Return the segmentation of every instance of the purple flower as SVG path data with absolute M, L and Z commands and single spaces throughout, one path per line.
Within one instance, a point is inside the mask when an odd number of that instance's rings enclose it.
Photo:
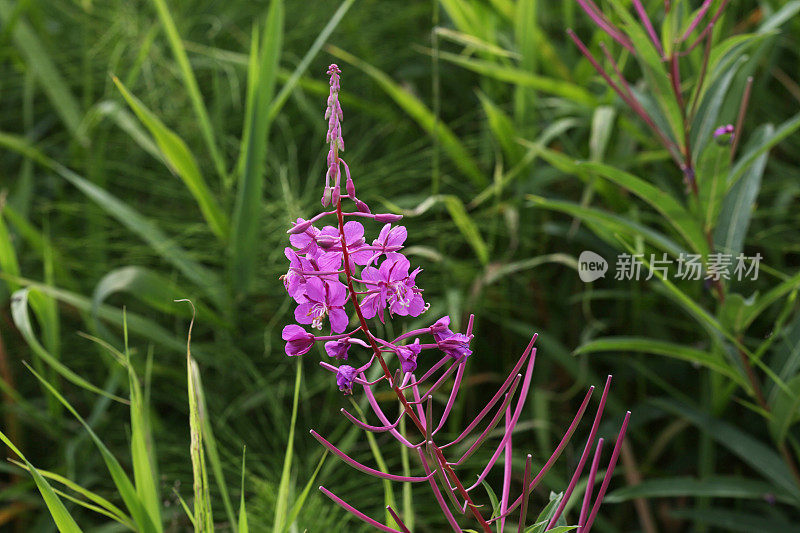
M 341 365 L 338 369 L 336 379 L 339 390 L 347 394 L 352 394 L 352 387 L 357 373 L 357 369 L 348 365 Z
M 308 352 L 315 343 L 315 337 L 299 326 L 294 324 L 285 326 L 282 332 L 282 338 L 286 341 L 285 351 L 287 355 L 292 356 L 302 355 Z
M 349 256 L 354 264 L 364 265 L 368 263 L 372 256 L 373 252 L 369 250 L 363 250 L 366 243 L 364 237 L 364 229 L 361 223 L 354 221 L 347 221 L 343 227 Z M 320 233 L 320 237 L 335 238 L 338 244 L 340 241 L 340 235 L 338 229 L 332 226 L 325 226 Z
M 299 324 L 311 324 L 312 328 L 321 329 L 326 315 L 329 319 L 332 332 L 340 333 L 344 331 L 348 322 L 348 317 L 343 307 L 349 297 L 345 285 L 337 281 L 324 282 L 317 277 L 312 277 L 306 284 L 304 293 L 297 298 L 299 304 L 295 310 L 295 318 Z
M 287 291 L 290 296 L 300 303 L 300 298 L 305 292 L 307 281 L 315 276 L 311 272 L 337 272 L 341 267 L 341 255 L 334 252 L 328 252 L 320 254 L 315 258 L 311 259 L 300 256 L 293 250 L 287 247 L 284 252 L 290 263 L 289 270 L 281 278 Z M 338 281 L 338 274 L 324 274 L 319 276 L 322 280 L 333 283 Z
M 354 338 L 346 337 L 335 341 L 330 341 L 325 343 L 325 349 L 328 355 L 339 360 L 348 360 L 348 352 L 350 345 L 357 344 L 365 347 L 369 347 L 364 341 Z
M 373 260 L 377 260 L 381 253 L 397 252 L 401 248 L 407 237 L 407 231 L 405 227 L 401 226 L 392 227 L 389 222 L 383 226 L 377 239 L 373 240 L 373 247 L 377 249 L 373 251 L 374 255 L 372 256 Z
M 303 232 L 290 235 L 290 241 L 293 246 L 298 249 L 298 254 L 307 254 L 312 257 L 317 255 L 319 252 L 319 248 L 316 242 L 316 238 L 319 234 L 320 230 L 312 225 L 310 226 Z M 303 219 L 298 217 L 297 222 L 298 225 L 307 222 Z
M 403 316 L 417 317 L 426 310 L 425 303 L 421 295 L 421 290 L 415 286 L 415 277 L 422 270 L 418 268 L 409 274 L 410 263 L 406 257 L 401 254 L 393 252 L 388 254 L 379 268 L 368 266 L 362 272 L 363 279 L 372 292 L 365 297 L 361 303 L 362 310 L 366 318 L 371 318 L 378 314 L 381 321 L 384 321 L 384 308 L 388 306 L 391 313 Z
M 404 373 L 414 372 L 417 367 L 416 359 L 421 351 L 421 349 L 418 337 L 414 343 L 409 345 L 396 347 L 395 351 L 401 363 L 401 368 Z
M 430 328 L 433 336 L 437 344 L 442 351 L 451 357 L 458 360 L 468 356 L 472 354 L 469 344 L 471 340 L 471 336 L 452 332 L 449 328 L 450 320 L 450 316 L 445 316 L 435 322 Z

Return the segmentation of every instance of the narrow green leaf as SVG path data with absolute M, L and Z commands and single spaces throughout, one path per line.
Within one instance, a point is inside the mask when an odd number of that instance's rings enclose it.
M 682 360 L 694 364 L 700 364 L 724 375 L 744 386 L 744 380 L 718 353 L 708 352 L 692 348 L 685 345 L 652 339 L 632 337 L 607 337 L 590 341 L 582 345 L 575 350 L 576 355 L 601 352 L 634 352 L 665 356 Z
M 38 472 L 44 477 L 61 484 L 84 497 L 88 500 L 95 503 L 100 508 L 106 511 L 106 515 L 131 529 L 135 529 L 135 524 L 131 518 L 115 505 L 99 495 L 64 477 L 59 474 L 38 468 Z M 29 467 L 25 464 L 9 459 L 13 463 L 30 472 Z
M 29 463 L 27 459 L 2 431 L 0 431 L 0 438 L 8 447 L 12 451 L 23 460 L 45 502 L 46 505 L 60 533 L 82 533 L 81 527 L 79 527 L 52 488 L 46 480 L 35 467 Z
M 124 399 L 111 394 L 89 382 L 66 366 L 45 349 L 38 340 L 34 332 L 28 311 L 28 302 L 31 289 L 26 287 L 15 292 L 11 299 L 11 312 L 14 323 L 34 353 L 64 378 L 77 386 L 119 402 L 126 403 Z
M 205 394 L 200 374 L 198 372 L 196 381 L 197 385 L 196 389 L 198 400 L 199 412 L 203 418 L 201 418 L 203 434 L 203 446 L 206 453 L 206 457 L 211 466 L 215 481 L 218 487 L 221 499 L 227 515 L 228 520 L 232 524 L 236 522 L 235 516 L 223 472 L 222 464 L 217 447 L 217 443 L 208 414 L 209 412 L 205 398 Z
M 207 470 L 205 459 L 203 436 L 204 432 L 203 426 L 206 422 L 206 413 L 201 412 L 200 396 L 199 369 L 191 354 L 191 336 L 194 319 L 190 324 L 187 339 L 186 355 L 187 359 L 187 384 L 189 407 L 189 420 L 191 440 L 190 451 L 193 472 L 194 500 L 194 529 L 196 533 L 213 533 L 214 528 Z
M 255 32 L 251 54 L 257 54 L 258 59 L 248 70 L 248 96 L 245 125 L 241 150 L 242 172 L 237 184 L 237 194 L 232 221 L 231 244 L 231 274 L 234 288 L 239 295 L 247 292 L 254 278 L 259 242 L 259 230 L 261 226 L 262 199 L 265 177 L 268 138 L 271 121 L 264 111 L 273 97 L 282 45 L 284 10 L 282 0 L 272 0 L 267 19 L 260 48 Z
M 166 126 L 137 98 L 126 88 L 118 78 L 113 77 L 114 82 L 133 111 L 153 136 L 169 169 L 181 178 L 188 189 L 197 202 L 204 217 L 213 233 L 223 240 L 228 237 L 229 225 L 228 220 L 202 176 L 194 156 L 181 138 Z
M 743 250 L 744 243 L 761 186 L 762 177 L 767 164 L 768 152 L 762 152 L 745 171 L 742 177 L 736 181 L 724 198 L 719 215 L 714 235 L 714 241 L 717 249 L 736 258 Z M 774 128 L 770 125 L 766 125 L 755 132 L 748 146 L 759 145 L 774 133 Z
M 86 313 L 95 313 L 98 317 L 123 329 L 123 319 L 121 310 L 105 305 L 94 306 L 90 299 L 73 292 L 35 282 L 22 278 L 13 278 L 14 282 L 42 293 L 47 294 L 64 303 Z M 158 344 L 174 351 L 182 353 L 185 347 L 183 343 L 157 323 L 134 314 L 128 313 L 127 320 L 130 330 Z M 0 272 L 0 277 L 4 277 Z
M 31 70 L 41 88 L 47 96 L 52 105 L 51 109 L 58 115 L 67 128 L 81 145 L 88 146 L 89 140 L 80 128 L 82 114 L 78 100 L 72 92 L 66 81 L 59 71 L 52 59 L 53 54 L 48 52 L 32 27 L 24 20 L 15 20 L 13 32 L 14 50 L 24 58 L 26 66 Z M 12 3 L 7 0 L 0 0 L 0 16 L 6 24 L 14 9 Z
M 728 186 L 731 187 L 743 176 L 745 172 L 755 161 L 758 157 L 767 152 L 774 146 L 800 128 L 800 112 L 798 114 L 781 124 L 771 135 L 766 137 L 760 142 L 746 151 L 738 158 L 736 163 L 729 173 L 727 181 Z
M 537 196 L 529 195 L 525 197 L 536 206 L 565 213 L 600 227 L 610 236 L 620 234 L 632 237 L 641 237 L 650 244 L 676 257 L 686 250 L 664 235 L 636 222 L 631 221 L 629 217 L 624 217 L 599 209 L 591 207 L 585 207 L 575 203 L 548 199 Z
M 245 495 L 245 458 L 246 448 L 243 448 L 242 460 L 241 477 L 240 500 L 237 528 L 238 533 L 249 533 L 246 508 Z
M 17 152 L 50 169 L 77 188 L 123 225 L 143 239 L 158 254 L 206 292 L 217 305 L 223 301 L 222 282 L 216 274 L 190 257 L 188 253 L 178 246 L 168 237 L 150 220 L 144 217 L 121 200 L 55 161 L 47 157 L 21 137 L 0 132 L 0 145 Z
M 129 378 L 130 400 L 131 440 L 130 445 L 135 484 L 138 497 L 157 530 L 161 531 L 161 500 L 159 488 L 157 466 L 154 455 L 154 450 L 147 398 L 143 395 L 138 378 L 130 361 L 128 345 L 127 313 L 123 312 L 123 326 L 125 351 L 124 355 Z
M 762 533 L 783 533 L 790 531 L 796 527 L 796 523 L 792 523 L 779 518 L 775 514 L 761 515 L 750 512 L 745 512 L 719 508 L 719 509 L 703 507 L 694 509 L 674 509 L 669 514 L 679 519 L 692 520 L 697 523 L 712 525 L 714 529 L 731 532 L 751 533 L 755 531 Z
M 178 64 L 184 85 L 188 93 L 204 139 L 218 174 L 223 181 L 227 180 L 226 166 L 222 155 L 217 145 L 212 125 L 197 82 L 186 53 L 184 45 L 165 0 L 152 0 L 156 8 L 160 20 L 163 26 L 173 54 Z
M 478 227 L 469 215 L 460 199 L 455 196 L 449 195 L 443 197 L 444 204 L 457 227 L 475 252 L 482 264 L 487 264 L 489 260 L 489 250 L 479 231 Z
M 693 149 L 693 160 L 698 161 L 706 146 L 711 141 L 714 128 L 720 126 L 720 113 L 731 84 L 741 65 L 746 61 L 746 57 L 741 57 L 736 61 L 732 61 L 704 93 L 691 126 L 691 141 Z M 698 176 L 698 181 L 702 178 L 709 179 L 708 176 Z
M 747 434 L 735 426 L 709 416 L 688 405 L 673 400 L 661 399 L 656 399 L 652 402 L 657 406 L 671 413 L 685 418 L 699 429 L 707 433 L 722 446 L 728 449 L 778 487 L 792 496 L 796 502 L 800 502 L 800 492 L 783 460 L 771 448 Z
M 510 118 L 493 102 L 482 92 L 478 90 L 477 94 L 488 120 L 489 126 L 493 135 L 500 145 L 507 158 L 508 162 L 512 164 L 517 162 L 520 158 L 522 154 L 522 148 L 516 141 L 516 132 L 513 124 Z
M 174 305 L 174 300 L 184 298 L 191 293 L 160 273 L 141 266 L 126 266 L 108 272 L 96 285 L 92 295 L 92 305 L 94 310 L 114 293 L 126 293 L 145 303 L 152 308 L 168 314 L 190 318 L 191 314 L 189 310 Z M 202 304 L 196 302 L 197 314 L 199 320 L 211 322 L 219 326 L 229 327 L 213 310 Z
M 604 503 L 618 503 L 640 498 L 667 498 L 700 497 L 762 500 L 767 494 L 774 494 L 774 485 L 758 480 L 737 476 L 716 476 L 704 479 L 699 479 L 692 477 L 673 477 L 657 479 L 648 479 L 636 485 L 624 487 L 613 492 L 605 497 Z M 786 494 L 781 493 L 780 497 L 784 501 L 793 502 Z
M 770 433 L 776 443 L 782 444 L 787 437 L 790 427 L 800 419 L 800 374 L 787 382 L 787 385 L 791 392 L 790 394 L 780 389 L 776 390 L 777 395 L 771 405 L 771 417 L 769 421 L 769 427 Z
M 680 203 L 670 195 L 647 182 L 629 173 L 611 166 L 599 163 L 585 162 L 580 165 L 594 172 L 606 179 L 628 190 L 639 197 L 664 216 L 677 231 L 681 234 L 692 249 L 704 257 L 708 254 L 708 248 L 705 237 L 698 223 Z
M 270 105 L 267 117 L 270 122 L 274 120 L 292 92 L 300 81 L 301 77 L 306 71 L 313 60 L 355 1 L 356 0 L 344 0 L 323 29 L 318 35 L 306 53 L 288 77 L 275 98 Z
M 586 89 L 570 82 L 538 75 L 518 68 L 501 65 L 491 61 L 481 60 L 471 58 L 446 52 L 440 52 L 441 59 L 460 66 L 483 76 L 519 86 L 533 89 L 560 97 L 585 106 L 593 106 L 597 104 L 597 99 Z
M 99 450 L 118 492 L 129 512 L 141 531 L 148 533 L 158 533 L 162 531 L 160 522 L 154 522 L 144 506 L 133 484 L 118 461 L 87 422 L 78 413 L 70 403 L 48 382 L 31 368 L 27 367 L 34 375 L 83 426 Z
M 286 527 L 289 528 L 294 523 L 302 508 L 310 492 L 315 484 L 315 480 L 325 461 L 329 453 L 326 448 L 315 469 L 315 470 L 301 493 L 296 499 L 288 518 L 286 522 Z
M 301 358 L 297 358 L 296 363 L 296 377 L 295 381 L 293 399 L 291 419 L 289 430 L 289 435 L 284 456 L 281 478 L 279 485 L 273 525 L 273 533 L 281 533 L 290 525 L 287 521 L 290 478 L 294 447 L 294 437 L 296 425 L 302 372 Z

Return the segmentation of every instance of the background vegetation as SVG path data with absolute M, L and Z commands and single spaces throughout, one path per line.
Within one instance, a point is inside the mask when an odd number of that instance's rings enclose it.
M 465 420 L 517 358 L 533 332 L 540 332 L 535 387 L 519 433 L 540 466 L 557 443 L 587 385 L 615 376 L 604 434 L 612 435 L 626 409 L 634 411 L 622 459 L 596 527 L 600 531 L 788 530 L 800 517 L 800 487 L 791 467 L 798 462 L 800 316 L 797 309 L 800 197 L 797 69 L 800 47 L 800 3 L 771 0 L 733 2 L 715 28 L 715 45 L 736 34 L 735 68 L 710 120 L 713 127 L 734 122 L 748 75 L 755 79 L 739 150 L 746 187 L 741 215 L 715 223 L 735 234 L 733 248 L 764 256 L 759 281 L 730 282 L 725 305 L 703 284 L 603 280 L 585 285 L 576 274 L 576 257 L 590 249 L 612 261 L 619 252 L 687 251 L 676 211 L 612 169 L 632 173 L 681 205 L 686 204 L 681 174 L 657 140 L 602 81 L 564 32 L 572 27 L 599 57 L 601 34 L 575 3 L 555 0 L 327 1 L 184 1 L 0 0 L 0 325 L 1 431 L 62 493 L 105 510 L 129 503 L 109 456 L 133 476 L 144 514 L 160 517 L 166 532 L 191 528 L 179 499 L 195 500 L 190 440 L 185 345 L 192 309 L 174 299 L 191 298 L 197 309 L 192 348 L 199 372 L 189 382 L 194 432 L 205 437 L 210 498 L 219 529 L 237 522 L 243 474 L 249 526 L 253 531 L 349 531 L 362 527 L 315 490 L 303 492 L 312 476 L 377 518 L 387 497 L 414 504 L 416 531 L 440 531 L 444 524 L 424 492 L 394 492 L 334 461 L 326 461 L 306 429 L 316 429 L 369 463 L 370 444 L 337 413 L 348 402 L 316 364 L 322 353 L 289 360 L 279 336 L 291 309 L 281 281 L 287 222 L 318 209 L 325 158 L 325 66 L 334 61 L 342 68 L 344 128 L 348 159 L 363 200 L 405 212 L 411 253 L 425 270 L 418 280 L 433 306 L 424 320 L 449 313 L 457 324 L 475 312 L 477 337 L 453 428 Z M 0 525 L 18 531 L 49 531 L 55 526 L 30 476 L 16 463 L 2 467 Z M 66 507 L 84 530 L 125 530 L 125 511 L 114 520 L 65 498 Z M 582 448 L 577 440 L 534 498 L 540 508 L 551 490 L 562 490 Z M 644 94 L 651 90 L 643 70 L 631 60 L 622 66 Z M 767 407 L 758 402 L 740 355 L 753 367 Z M 404 459 L 392 444 L 382 458 L 396 468 Z M 699 60 L 688 58 L 685 79 L 697 81 Z M 99 447 L 70 410 L 74 408 L 104 445 Z M 659 22 L 662 2 L 644 2 Z M 674 2 L 688 16 L 697 2 Z M 629 1 L 599 2 L 609 12 Z

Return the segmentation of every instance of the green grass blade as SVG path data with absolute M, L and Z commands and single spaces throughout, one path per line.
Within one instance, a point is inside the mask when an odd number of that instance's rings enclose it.
M 83 312 L 96 314 L 96 316 L 123 329 L 123 316 L 120 310 L 107 305 L 94 306 L 91 300 L 79 294 L 62 289 L 34 282 L 24 278 L 13 278 L 16 283 L 32 289 L 52 296 L 58 300 Z M 128 314 L 127 319 L 130 330 L 158 344 L 176 352 L 183 353 L 185 349 L 185 344 L 157 323 L 138 315 Z M 5 277 L 1 272 L 0 277 Z
M 82 388 L 122 403 L 127 403 L 124 399 L 111 394 L 89 382 L 62 363 L 43 347 L 35 335 L 28 310 L 28 302 L 31 288 L 23 288 L 13 294 L 11 300 L 11 312 L 14 323 L 33 352 L 43 361 L 65 379 Z
M 273 98 L 282 46 L 284 18 L 283 0 L 272 0 L 260 46 L 255 35 L 251 54 L 258 54 L 258 61 L 248 68 L 248 96 L 245 125 L 241 150 L 243 163 L 232 220 L 231 245 L 231 273 L 234 290 L 239 294 L 246 293 L 253 281 L 259 247 L 259 230 L 261 226 L 262 197 L 264 187 L 268 140 L 271 121 L 264 111 Z
M 237 529 L 238 533 L 249 533 L 249 528 L 247 520 L 246 504 L 245 499 L 245 460 L 246 448 L 243 448 L 242 460 L 241 477 L 240 502 Z
M 128 104 L 140 120 L 150 132 L 159 148 L 165 162 L 170 170 L 181 178 L 188 189 L 197 202 L 204 217 L 213 233 L 223 240 L 227 238 L 229 227 L 228 220 L 202 176 L 195 158 L 185 143 L 180 137 L 167 127 L 137 98 L 126 88 L 118 78 L 113 77 L 114 82 Z
M 288 518 L 286 522 L 286 531 L 293 524 L 303 507 L 307 498 L 315 484 L 315 480 L 324 463 L 329 453 L 327 449 L 326 449 L 323 454 L 314 471 L 303 490 L 296 499 Z
M 273 525 L 273 533 L 281 533 L 289 524 L 287 522 L 291 467 L 293 458 L 294 444 L 294 437 L 297 417 L 302 371 L 301 358 L 296 358 L 296 376 L 294 389 L 292 410 L 288 441 L 286 447 L 276 503 L 276 507 Z
M 795 502 L 800 502 L 800 492 L 783 460 L 769 447 L 738 428 L 726 422 L 713 418 L 691 406 L 673 400 L 663 399 L 657 399 L 652 402 L 666 411 L 678 416 L 685 418 L 699 429 L 706 432 L 721 445 L 729 450 L 778 487 L 792 496 Z
M 705 236 L 697 220 L 672 196 L 647 182 L 627 172 L 608 165 L 592 162 L 584 162 L 581 166 L 628 190 L 643 200 L 662 215 L 683 237 L 691 248 L 705 258 L 708 253 L 708 247 Z
M 267 115 L 269 123 L 274 120 L 281 109 L 307 69 L 312 61 L 353 4 L 356 0 L 344 0 L 314 41 L 309 49 L 292 72 L 271 104 Z
M 161 523 L 155 524 L 144 506 L 133 484 L 118 461 L 87 422 L 78 413 L 70 403 L 42 377 L 32 369 L 27 367 L 35 376 L 83 426 L 99 450 L 110 473 L 120 496 L 125 503 L 128 510 L 142 532 L 157 533 L 161 531 Z
M 208 413 L 209 413 L 205 399 L 205 394 L 200 374 L 196 374 L 196 390 L 198 401 L 199 412 L 201 417 L 203 435 L 203 445 L 207 460 L 210 464 L 213 475 L 219 489 L 221 499 L 226 512 L 229 523 L 234 524 L 236 520 L 223 472 L 222 463 L 219 455 L 215 438 Z
M 0 271 L 12 276 L 16 277 L 20 276 L 20 267 L 16 251 L 9 232 L 4 220 L 5 212 L 7 207 L 0 203 Z M 5 284 L 7 292 L 3 291 L 0 286 L 0 300 L 4 301 L 12 293 L 19 289 L 19 285 L 10 280 L 6 280 Z
M 468 214 L 461 200 L 456 196 L 449 195 L 442 198 L 445 206 L 457 227 L 475 252 L 482 264 L 488 264 L 489 258 L 489 249 L 480 232 L 477 225 Z
M 741 385 L 745 385 L 743 378 L 721 357 L 716 353 L 696 349 L 680 344 L 644 338 L 628 337 L 608 337 L 590 341 L 582 345 L 575 350 L 575 355 L 602 352 L 633 352 L 666 356 L 685 361 L 694 364 L 699 364 L 725 375 Z
M 506 66 L 490 61 L 475 59 L 447 52 L 440 52 L 440 58 L 486 77 L 513 84 L 519 87 L 524 87 L 561 97 L 581 105 L 588 106 L 597 105 L 597 100 L 592 94 L 582 87 L 570 82 L 542 76 L 514 67 Z
M 482 92 L 478 90 L 477 94 L 480 102 L 486 115 L 492 134 L 499 143 L 509 163 L 514 164 L 521 158 L 523 150 L 522 146 L 516 142 L 517 133 L 511 120 L 491 99 Z
M 213 533 L 214 526 L 203 440 L 203 427 L 206 416 L 201 411 L 199 396 L 200 387 L 198 366 L 191 356 L 191 336 L 194 319 L 189 326 L 186 349 L 187 365 L 187 381 L 191 443 L 190 449 L 194 484 L 194 529 L 196 533 Z M 189 300 L 182 300 L 188 302 L 193 306 Z
M 130 445 L 135 485 L 138 496 L 145 510 L 150 517 L 157 531 L 162 531 L 161 508 L 161 501 L 159 488 L 157 466 L 154 456 L 154 448 L 149 417 L 149 406 L 146 399 L 142 393 L 141 386 L 131 363 L 128 345 L 127 317 L 123 311 L 123 323 L 125 351 L 124 355 L 129 378 L 130 400 L 131 441 Z
M 109 517 L 133 530 L 137 527 L 131 518 L 115 505 L 101 496 L 64 477 L 59 474 L 38 468 L 38 472 L 45 478 L 61 484 L 84 497 L 88 500 L 96 504 L 97 508 L 103 509 Z M 27 465 L 11 459 L 10 462 L 30 471 Z M 79 499 L 76 503 L 83 504 Z
M 2 431 L 0 431 L 0 438 L 8 447 L 12 451 L 23 460 L 44 500 L 47 507 L 58 529 L 62 533 L 82 533 L 81 529 L 74 520 L 65 507 L 63 503 L 46 480 L 33 465 L 31 465 L 25 457 Z
M 147 268 L 138 266 L 125 266 L 108 272 L 97 284 L 92 294 L 92 305 L 94 310 L 114 293 L 126 293 L 156 310 L 168 314 L 190 318 L 191 314 L 188 310 L 174 305 L 174 300 L 186 297 L 191 292 L 180 286 L 171 279 L 157 272 Z M 197 302 L 196 306 L 198 319 L 207 322 L 223 327 L 230 327 L 220 316 L 207 306 Z
M 217 274 L 192 259 L 188 253 L 178 246 L 168 237 L 150 220 L 140 214 L 124 202 L 57 162 L 47 157 L 21 137 L 0 132 L 0 145 L 19 153 L 50 169 L 77 188 L 123 225 L 143 239 L 159 255 L 205 291 L 215 303 L 220 304 L 225 298 L 222 291 L 223 285 Z
M 83 145 L 88 145 L 89 140 L 80 128 L 82 113 L 77 99 L 52 60 L 52 54 L 48 52 L 31 26 L 25 20 L 16 20 L 14 24 L 13 37 L 16 52 L 20 53 L 42 89 L 52 104 L 52 108 L 79 143 Z M 8 0 L 0 0 L 0 16 L 6 24 L 14 9 Z
M 608 242 L 613 242 L 613 234 L 620 234 L 632 237 L 641 237 L 650 244 L 676 257 L 681 253 L 685 251 L 684 247 L 680 246 L 668 237 L 630 219 L 592 207 L 582 206 L 576 203 L 548 199 L 537 196 L 530 195 L 526 197 L 536 206 L 565 213 L 585 221 L 602 230 L 606 234 Z
M 202 134 L 217 172 L 223 182 L 228 182 L 226 167 L 222 154 L 218 148 L 211 122 L 196 79 L 188 59 L 185 48 L 165 0 L 152 0 L 155 6 L 169 42 L 170 47 L 179 67 L 183 83 L 189 95 Z
M 700 479 L 692 477 L 676 477 L 649 479 L 638 484 L 618 489 L 605 497 L 604 503 L 618 503 L 639 498 L 668 498 L 699 497 L 727 498 L 761 500 L 765 494 L 774 492 L 774 486 L 763 481 L 737 476 L 716 476 L 704 479 Z M 782 501 L 791 500 L 785 493 L 777 495 Z
M 337 47 L 330 45 L 329 50 L 331 54 L 362 70 L 380 86 L 394 102 L 422 127 L 428 133 L 437 137 L 444 151 L 460 171 L 477 186 L 485 186 L 489 183 L 486 177 L 470 154 L 455 134 L 444 124 L 438 122 L 433 112 L 418 98 L 395 82 L 386 74 L 368 63 Z

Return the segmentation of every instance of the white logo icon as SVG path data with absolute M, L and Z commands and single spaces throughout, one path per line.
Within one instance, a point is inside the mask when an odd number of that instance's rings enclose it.
M 583 251 L 580 255 L 578 261 L 578 270 L 579 276 L 582 281 L 587 283 L 592 282 L 604 276 L 608 269 L 608 263 L 603 257 L 591 251 Z

